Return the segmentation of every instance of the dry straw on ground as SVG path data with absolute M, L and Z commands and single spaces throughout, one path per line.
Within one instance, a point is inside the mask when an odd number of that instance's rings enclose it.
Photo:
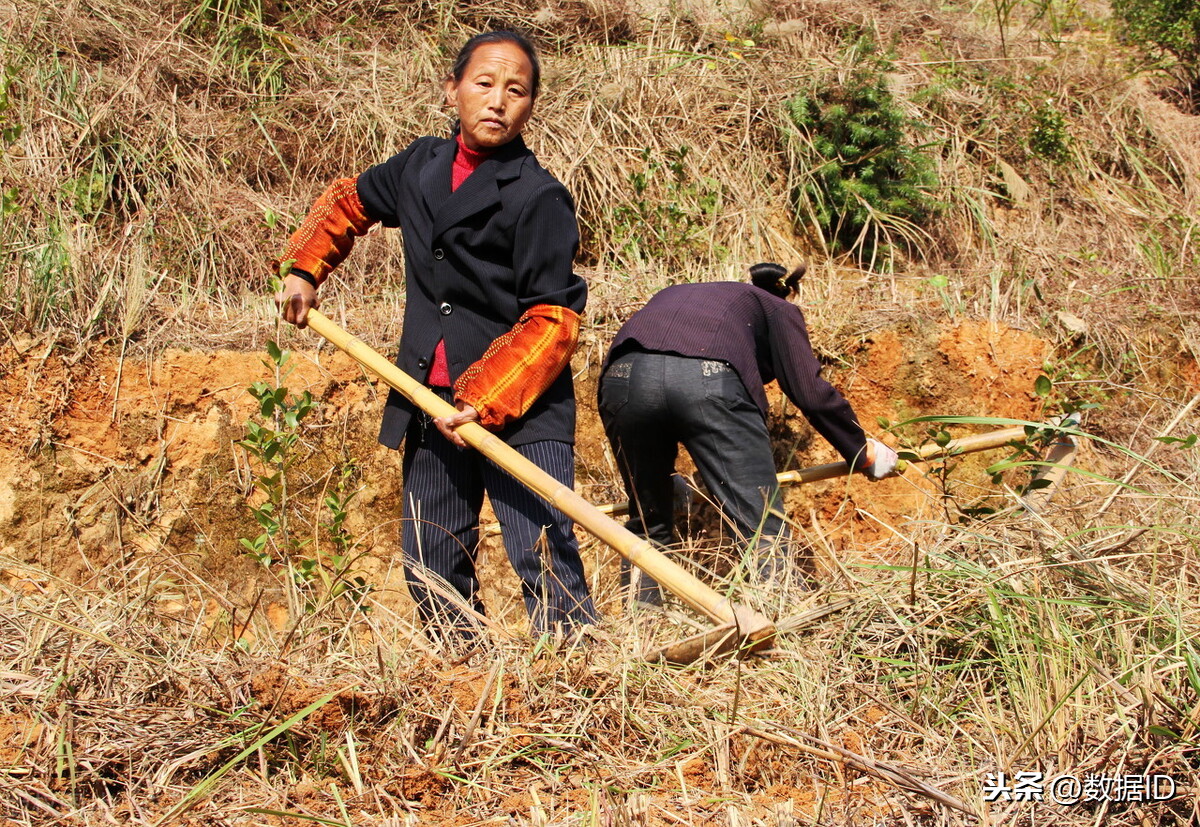
M 0 3 L 0 246 L 0 377 L 6 384 L 3 468 L 38 481 L 0 488 L 4 552 L 0 568 L 0 817 L 16 825 L 83 824 L 1194 824 L 1200 681 L 1196 431 L 1197 355 L 1197 121 L 1156 98 L 1154 76 L 1133 78 L 1098 6 L 1088 3 L 959 5 L 801 1 L 728 6 L 689 1 L 666 8 L 585 0 L 323 4 Z M 260 349 L 267 338 L 306 341 L 274 326 L 264 291 L 267 261 L 321 188 L 448 124 L 436 80 L 469 30 L 516 21 L 543 41 L 547 86 L 528 139 L 577 199 L 591 299 L 577 370 L 587 388 L 610 334 L 649 294 L 674 281 L 737 278 L 754 259 L 810 260 L 803 301 L 819 354 L 866 399 L 876 390 L 863 366 L 877 347 L 895 351 L 888 418 L 992 411 L 941 408 L 955 371 L 937 331 L 966 322 L 1046 344 L 1047 413 L 1087 404 L 1083 453 L 1047 511 L 1029 514 L 1014 490 L 1028 477 L 1017 467 L 993 484 L 982 460 L 933 467 L 900 482 L 917 504 L 898 517 L 847 490 L 789 496 L 800 545 L 816 560 L 822 591 L 743 589 L 747 599 L 781 620 L 832 601 L 841 608 L 784 634 L 770 656 L 679 670 L 644 662 L 644 650 L 695 630 L 685 611 L 624 613 L 603 548 L 585 547 L 609 621 L 585 647 L 522 637 L 518 608 L 494 613 L 485 650 L 441 652 L 413 627 L 380 561 L 367 612 L 264 573 L 248 589 L 194 563 L 204 555 L 157 517 L 168 486 L 199 493 L 187 509 L 220 511 L 247 467 L 168 468 L 166 446 L 86 472 L 69 457 L 97 452 L 80 417 L 81 374 L 114 354 L 103 421 L 128 423 L 129 376 L 169 346 Z M 943 211 L 918 233 L 922 244 L 875 273 L 826 255 L 791 201 L 802 175 L 782 103 L 816 79 L 844 72 L 848 44 L 865 30 L 895 54 L 888 84 L 937 162 Z M 399 238 L 369 235 L 325 290 L 325 310 L 381 349 L 395 341 L 403 300 Z M 1061 805 L 982 800 L 987 773 L 1170 775 L 1180 786 L 1174 801 Z M 582 434 L 580 477 L 596 496 L 621 498 L 597 432 Z M 192 388 L 184 411 L 154 396 L 137 425 L 160 438 L 221 388 Z M 349 414 L 304 434 L 314 462 L 348 457 Z M 50 528 L 61 572 L 10 541 L 34 522 Z M 735 581 L 739 561 L 695 538 L 680 556 Z M 205 426 L 222 434 L 242 421 L 223 400 Z M 63 371 L 53 398 L 23 400 L 49 370 Z M 305 479 L 306 508 L 329 488 L 328 468 Z M 927 424 L 909 423 L 896 438 L 925 440 Z M 330 381 L 325 404 L 345 404 L 346 387 Z M 800 446 L 799 426 L 788 417 L 778 433 Z M 204 541 L 232 547 L 251 527 Z M 115 527 L 99 543 L 87 520 Z M 302 517 L 317 536 L 319 502 Z M 41 491 L 41 511 L 14 509 Z
M 585 646 L 513 638 L 497 627 L 487 649 L 440 657 L 382 603 L 365 615 L 332 603 L 280 630 L 255 613 L 217 623 L 196 610 L 211 587 L 115 562 L 79 586 L 7 559 L 2 641 L 5 815 L 15 823 L 255 823 L 248 813 L 287 812 L 292 824 L 319 817 L 331 823 L 456 823 L 511 815 L 522 823 L 584 823 L 639 811 L 611 823 L 700 823 L 716 815 L 741 823 L 789 823 L 784 816 L 827 823 L 977 823 L 962 811 L 991 812 L 990 824 L 1008 818 L 980 799 L 984 774 L 1035 768 L 1049 774 L 1169 774 L 1187 788 L 1194 782 L 1195 696 L 1196 552 L 1186 515 L 1195 512 L 1198 467 L 1169 465 L 1134 464 L 1141 494 L 1118 494 L 1104 524 L 1084 523 L 1113 489 L 1107 481 L 1070 485 L 1055 508 L 1040 516 L 1016 507 L 974 526 L 937 521 L 898 526 L 913 552 L 907 564 L 886 543 L 838 561 L 820 593 L 750 591 L 776 617 L 843 596 L 840 610 L 785 632 L 766 658 L 728 658 L 689 670 L 647 664 L 638 656 L 650 644 L 682 635 L 691 622 L 673 610 L 614 616 Z M 1038 806 L 1040 824 L 1187 823 L 1188 797 L 1172 802 L 1081 807 Z M 816 526 L 799 526 L 805 541 L 820 549 Z

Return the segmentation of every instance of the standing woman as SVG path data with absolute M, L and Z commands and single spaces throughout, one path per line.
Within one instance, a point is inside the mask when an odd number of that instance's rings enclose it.
M 402 229 L 407 298 L 397 364 L 457 407 L 455 415 L 431 420 L 393 389 L 387 400 L 379 440 L 393 449 L 404 443 L 402 545 L 409 588 L 423 619 L 436 631 L 468 631 L 471 623 L 460 601 L 482 613 L 475 563 L 480 508 L 485 490 L 494 506 L 510 561 L 521 580 L 525 604 L 536 632 L 596 622 L 571 521 L 468 446 L 454 430 L 464 422 L 479 422 L 565 485 L 573 486 L 575 402 L 570 363 L 588 290 L 571 268 L 579 239 L 573 203 L 564 186 L 540 166 L 521 138 L 538 93 L 540 70 L 534 47 L 520 34 L 498 30 L 473 36 L 461 49 L 443 88 L 459 122 L 450 138 L 421 137 L 400 153 L 352 178 L 337 179 L 316 202 L 280 258 L 293 264 L 277 298 L 285 320 L 303 328 L 308 309 L 317 306 L 317 287 L 350 251 L 354 240 L 376 223 Z M 430 583 L 426 571 L 446 581 L 463 600 L 446 599 L 444 589 Z
M 820 375 L 821 367 L 812 350 L 801 309 L 787 300 L 804 273 L 803 266 L 790 274 L 779 264 L 765 263 L 750 267 L 752 284 L 724 282 L 674 285 L 659 292 L 620 329 L 608 354 L 599 390 L 599 410 L 630 500 L 630 529 L 663 546 L 673 542 L 674 500 L 672 477 L 680 441 L 685 445 L 712 497 L 743 542 L 753 541 L 760 575 L 773 578 L 790 564 L 783 519 L 779 513 L 779 490 L 766 420 L 768 405 L 763 386 L 776 378 L 785 394 L 854 469 L 877 481 L 895 472 L 897 456 L 889 447 L 866 437 L 848 401 Z M 656 604 L 662 599 L 658 586 L 643 575 L 636 596 L 642 602 Z

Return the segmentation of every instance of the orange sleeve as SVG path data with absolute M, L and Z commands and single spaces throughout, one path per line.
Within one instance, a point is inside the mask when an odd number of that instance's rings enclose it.
M 494 340 L 482 357 L 464 371 L 455 384 L 455 397 L 478 410 L 481 424 L 492 430 L 498 430 L 523 415 L 550 386 L 568 364 L 577 344 L 580 325 L 580 316 L 567 307 L 541 304 L 529 309 L 509 332 Z
M 352 249 L 355 237 L 363 235 L 376 222 L 367 217 L 357 193 L 357 178 L 343 178 L 337 180 L 316 200 L 302 224 L 288 241 L 281 256 L 274 263 L 277 272 L 280 262 L 292 260 L 292 267 L 311 274 L 319 286 L 330 271 L 343 261 Z

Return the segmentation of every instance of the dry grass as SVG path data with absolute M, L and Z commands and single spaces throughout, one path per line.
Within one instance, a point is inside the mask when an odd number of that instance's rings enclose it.
M 1119 290 L 1126 294 L 1102 307 L 1127 314 L 1178 294 L 1174 271 L 1194 267 L 1194 217 L 1187 211 L 1195 171 L 1187 136 L 1148 115 L 1152 104 L 1125 77 L 1112 44 L 1085 27 L 1082 13 L 1018 27 L 1001 55 L 993 20 L 915 3 L 901 6 L 794 4 L 724 16 L 698 9 L 650 18 L 620 5 L 565 2 L 537 8 L 513 2 L 476 3 L 466 19 L 433 2 L 404 13 L 375 3 L 349 5 L 350 28 L 322 8 L 306 12 L 226 0 L 165 16 L 157 7 L 126 2 L 103 14 L 45 4 L 4 6 L 5 123 L 20 127 L 0 161 L 7 192 L 3 305 L 14 332 L 57 331 L 62 338 L 257 343 L 266 263 L 316 193 L 330 180 L 381 160 L 417 135 L 446 129 L 437 81 L 454 46 L 475 25 L 516 22 L 544 36 L 547 87 L 529 140 L 577 198 L 597 325 L 619 319 L 655 289 L 673 281 L 739 277 L 747 261 L 823 259 L 821 248 L 790 204 L 801 174 L 786 139 L 782 102 L 845 59 L 844 39 L 866 29 L 896 48 L 892 87 L 939 159 L 944 215 L 916 232 L 921 264 L 896 262 L 885 291 L 863 290 L 846 262 L 822 272 L 841 305 L 902 305 L 913 298 L 892 280 L 934 271 L 948 274 L 969 307 L 1032 279 L 1051 312 Z M 365 241 L 328 292 L 370 311 L 379 342 L 394 340 L 401 252 L 393 233 Z M 1052 161 L 1029 150 L 1046 101 L 1064 115 L 1043 151 L 1061 151 Z M 986 309 L 992 315 L 1012 315 L 1011 302 Z M 1129 286 L 1126 275 L 1144 272 L 1144 281 Z M 124 312 L 133 297 L 144 312 Z
M 0 674 L 1 814 L 13 824 L 93 824 L 260 823 L 272 811 L 285 823 L 482 823 L 509 818 L 520 824 L 702 824 L 716 818 L 739 824 L 973 824 L 969 809 L 997 825 L 1028 817 L 1029 806 L 984 803 L 980 785 L 988 772 L 1169 774 L 1183 786 L 1175 802 L 1036 806 L 1038 824 L 1192 824 L 1200 695 L 1199 542 L 1192 524 L 1200 473 L 1195 457 L 1167 445 L 1151 459 L 1095 442 L 1088 467 L 1111 467 L 1133 487 L 1114 488 L 1115 478 L 1075 477 L 1047 512 L 1032 516 L 1014 499 L 986 522 L 922 520 L 894 526 L 896 535 L 833 561 L 819 523 L 796 527 L 827 571 L 817 594 L 745 585 L 742 595 L 780 619 L 847 597 L 841 610 L 785 632 L 766 658 L 727 658 L 685 670 L 646 663 L 640 653 L 691 632 L 696 623 L 675 608 L 625 615 L 602 593 L 610 619 L 585 646 L 526 639 L 491 624 L 486 649 L 439 654 L 384 600 L 362 614 L 334 601 L 279 629 L 262 612 L 222 617 L 205 611 L 213 588 L 201 579 L 114 563 L 80 586 L 5 559 Z
M 822 356 L 842 359 L 848 341 L 894 325 L 964 317 L 1004 322 L 1053 341 L 1054 404 L 1109 403 L 1087 421 L 1098 441 L 1051 511 L 1035 518 L 998 488 L 954 487 L 963 507 L 987 498 L 1001 513 L 962 522 L 942 503 L 851 553 L 836 547 L 815 518 L 796 527 L 825 574 L 821 593 L 743 589 L 745 597 L 780 619 L 846 596 L 850 606 L 782 638 L 771 657 L 679 670 L 645 663 L 641 652 L 696 628 L 682 610 L 626 617 L 610 590 L 599 595 L 612 619 L 588 648 L 562 647 L 489 626 L 493 645 L 468 657 L 435 652 L 383 594 L 364 615 L 335 600 L 280 626 L 262 611 L 238 612 L 216 585 L 183 565 L 164 570 L 121 558 L 77 583 L 13 558 L 0 561 L 0 816 L 17 825 L 50 824 L 813 824 L 971 824 L 980 822 L 884 779 L 889 764 L 958 798 L 990 824 L 1195 824 L 1200 686 L 1196 450 L 1154 441 L 1184 409 L 1198 348 L 1196 124 L 1163 109 L 1146 79 L 1131 79 L 1096 10 L 1084 4 L 1017 5 L 1001 42 L 994 14 L 921 2 L 784 2 L 736 12 L 678 3 L 670 13 L 586 0 L 339 4 L 301 10 L 289 4 L 0 3 L 0 191 L 0 331 L 74 348 L 80 360 L 99 342 L 146 353 L 172 344 L 255 348 L 280 335 L 263 292 L 268 261 L 322 186 L 448 124 L 435 82 L 468 29 L 516 20 L 543 38 L 546 87 L 529 141 L 576 197 L 585 244 L 580 267 L 592 286 L 584 355 L 594 365 L 615 327 L 659 287 L 679 281 L 737 278 L 750 260 L 811 258 L 804 305 Z M 846 40 L 866 28 L 896 49 L 893 89 L 937 155 L 945 207 L 919 256 L 876 274 L 827 258 L 794 215 L 789 199 L 802 172 L 789 152 L 782 103 L 819 72 L 838 69 Z M 985 773 L 1169 773 L 1191 799 L 1159 804 L 1063 807 L 982 802 Z M 393 343 L 403 302 L 399 238 L 371 235 L 325 290 L 325 310 L 371 344 Z M 611 469 L 593 469 L 597 488 L 616 489 Z M 1194 409 L 1167 436 L 1197 431 Z M 286 579 L 270 587 L 303 606 Z

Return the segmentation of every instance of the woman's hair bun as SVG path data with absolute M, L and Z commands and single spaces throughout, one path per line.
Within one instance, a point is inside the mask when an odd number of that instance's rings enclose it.
M 780 298 L 786 298 L 797 289 L 799 283 L 806 271 L 806 264 L 801 264 L 789 274 L 786 268 L 777 263 L 769 262 L 763 262 L 752 265 L 749 269 L 752 284 Z

